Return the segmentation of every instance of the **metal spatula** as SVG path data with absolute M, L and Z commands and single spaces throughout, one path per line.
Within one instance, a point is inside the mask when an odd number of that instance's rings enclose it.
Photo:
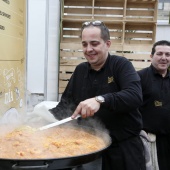
M 55 122 L 48 125 L 43 126 L 39 128 L 39 130 L 43 130 L 56 126 L 63 124 L 70 121 L 78 118 L 79 117 L 81 116 L 79 114 L 77 117 L 73 119 L 70 117 L 64 119 L 60 121 Z

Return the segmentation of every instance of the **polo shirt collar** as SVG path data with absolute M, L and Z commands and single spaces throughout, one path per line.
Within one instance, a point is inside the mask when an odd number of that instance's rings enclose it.
M 161 76 L 154 66 L 151 64 L 151 68 L 155 76 L 156 75 L 160 75 Z M 168 70 L 167 69 L 167 73 L 165 77 L 170 77 L 170 71 Z

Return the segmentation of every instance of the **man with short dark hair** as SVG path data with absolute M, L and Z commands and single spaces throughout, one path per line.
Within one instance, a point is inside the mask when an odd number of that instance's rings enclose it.
M 102 21 L 92 21 L 83 23 L 81 36 L 83 53 L 87 61 L 78 65 L 75 70 L 62 96 L 61 100 L 57 106 L 51 110 L 55 117 L 62 116 L 61 112 L 65 114 L 65 110 L 71 103 L 73 107 L 71 113 L 73 113 L 72 118 L 74 118 L 80 114 L 82 118 L 82 122 L 88 119 L 98 119 L 107 128 L 112 139 L 112 144 L 104 153 L 102 157 L 102 170 L 145 170 L 145 162 L 143 146 L 142 142 L 139 136 L 139 134 L 142 128 L 142 121 L 141 114 L 139 113 L 137 108 L 142 104 L 142 93 L 140 79 L 131 62 L 129 62 L 126 58 L 119 56 L 109 54 L 109 47 L 111 46 L 111 42 L 108 28 L 106 26 Z
M 138 71 L 139 76 L 141 77 L 141 81 L 143 94 L 143 104 L 140 108 L 140 112 L 142 113 L 144 130 L 148 133 L 156 134 L 156 144 L 157 154 L 158 160 L 159 170 L 170 170 L 170 73 L 168 69 L 170 62 L 170 42 L 165 40 L 157 41 L 153 46 L 152 51 L 150 56 L 151 58 L 151 66 L 147 67 L 142 70 Z

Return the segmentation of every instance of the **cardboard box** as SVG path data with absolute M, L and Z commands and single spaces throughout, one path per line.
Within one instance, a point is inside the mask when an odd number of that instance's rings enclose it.
M 0 3 L 0 81 L 0 100 L 1 106 L 0 111 L 0 115 L 2 115 L 10 109 L 13 108 L 20 112 L 26 112 L 26 89 L 25 87 L 26 81 L 26 36 L 25 31 L 26 25 L 25 21 L 26 5 L 26 1 L 24 0 L 11 1 L 7 0 L 1 0 Z

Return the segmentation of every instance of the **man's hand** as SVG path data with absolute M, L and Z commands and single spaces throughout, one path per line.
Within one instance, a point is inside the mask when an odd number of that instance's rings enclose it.
M 87 117 L 92 116 L 98 111 L 100 107 L 100 103 L 95 100 L 95 98 L 91 98 L 86 100 L 85 100 L 79 103 L 79 104 L 74 112 L 72 116 L 73 119 L 76 118 L 77 115 L 80 114 L 82 118 L 86 118 Z

